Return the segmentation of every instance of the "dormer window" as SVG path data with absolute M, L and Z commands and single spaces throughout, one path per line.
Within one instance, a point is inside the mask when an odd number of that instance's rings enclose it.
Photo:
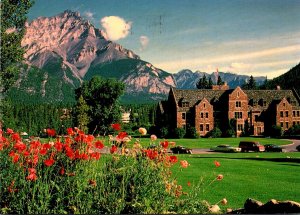
M 182 107 L 189 107 L 189 102 L 184 101 L 183 103 L 182 101 Z
M 241 107 L 241 101 L 236 101 L 236 107 Z

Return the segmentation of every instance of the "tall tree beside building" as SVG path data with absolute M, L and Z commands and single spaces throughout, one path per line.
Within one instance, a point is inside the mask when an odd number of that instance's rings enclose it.
M 211 76 L 210 78 L 209 76 L 207 89 L 212 89 L 213 83 L 212 78 L 211 80 Z
M 121 115 L 121 111 L 118 99 L 124 93 L 125 87 L 123 83 L 118 81 L 114 79 L 103 79 L 98 76 L 94 76 L 90 81 L 84 82 L 82 86 L 76 90 L 76 98 L 78 102 L 81 95 L 90 109 L 88 113 L 90 121 L 88 125 L 89 131 L 93 133 L 96 132 L 105 133 L 108 129 L 112 123 L 120 121 Z
M 256 81 L 255 80 L 253 76 L 251 75 L 249 79 L 242 87 L 244 89 L 249 90 L 253 90 L 257 89 Z
M 90 120 L 89 115 L 89 111 L 90 109 L 83 97 L 81 94 L 78 99 L 77 104 L 75 108 L 75 116 L 76 124 L 80 130 L 81 130 L 85 132 L 89 131 L 87 126 Z

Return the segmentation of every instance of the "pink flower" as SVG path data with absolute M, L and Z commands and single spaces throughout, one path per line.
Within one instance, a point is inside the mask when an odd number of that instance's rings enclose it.
M 189 164 L 186 160 L 182 160 L 181 162 L 180 160 L 180 164 L 182 168 L 186 168 L 190 165 Z
M 151 141 L 153 141 L 157 140 L 157 136 L 153 134 L 153 135 L 150 136 Z
M 141 128 L 138 129 L 139 133 L 142 135 L 146 135 L 147 134 L 147 130 L 146 129 L 141 127 Z
M 222 180 L 223 179 L 223 175 L 221 174 L 220 173 L 217 177 L 217 180 Z
M 226 205 L 228 201 L 226 200 L 228 199 L 224 198 L 221 200 L 221 204 Z

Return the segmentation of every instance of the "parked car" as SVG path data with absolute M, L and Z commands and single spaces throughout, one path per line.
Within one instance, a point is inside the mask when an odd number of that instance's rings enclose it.
M 175 146 L 177 147 L 173 147 L 169 149 L 175 154 L 192 154 L 192 150 L 189 148 L 188 148 L 181 146 Z
M 300 146 L 299 144 L 296 148 L 300 153 Z
M 229 145 L 221 144 L 223 145 L 219 145 L 215 147 L 211 147 L 210 150 L 222 152 L 240 152 L 241 150 L 241 148 L 235 147 Z
M 268 152 L 282 152 L 283 151 L 281 146 L 280 146 L 273 144 L 265 144 L 264 147 L 265 147 L 265 151 Z
M 265 147 L 258 142 L 256 141 L 242 141 L 239 143 L 239 147 L 240 147 L 242 152 L 248 152 L 250 151 L 261 152 L 265 151 Z

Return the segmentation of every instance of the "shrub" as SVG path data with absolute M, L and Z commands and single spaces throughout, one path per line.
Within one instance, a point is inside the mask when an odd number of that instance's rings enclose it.
M 235 137 L 236 134 L 234 130 L 230 128 L 231 129 L 227 129 L 225 132 L 224 136 L 227 137 Z
M 160 130 L 160 137 L 163 138 L 167 137 L 169 132 L 167 127 L 162 127 Z
M 283 131 L 281 127 L 276 125 L 273 125 L 271 128 L 270 132 L 270 136 L 275 137 L 281 137 L 283 135 Z
M 182 139 L 186 133 L 185 129 L 181 128 L 175 128 L 174 131 L 174 137 L 177 138 Z
M 186 132 L 186 137 L 189 138 L 198 138 L 199 136 L 198 135 L 195 127 L 188 126 Z
M 214 129 L 213 129 L 207 133 L 207 137 L 218 138 L 222 136 L 222 132 L 221 131 L 218 127 L 214 127 Z

